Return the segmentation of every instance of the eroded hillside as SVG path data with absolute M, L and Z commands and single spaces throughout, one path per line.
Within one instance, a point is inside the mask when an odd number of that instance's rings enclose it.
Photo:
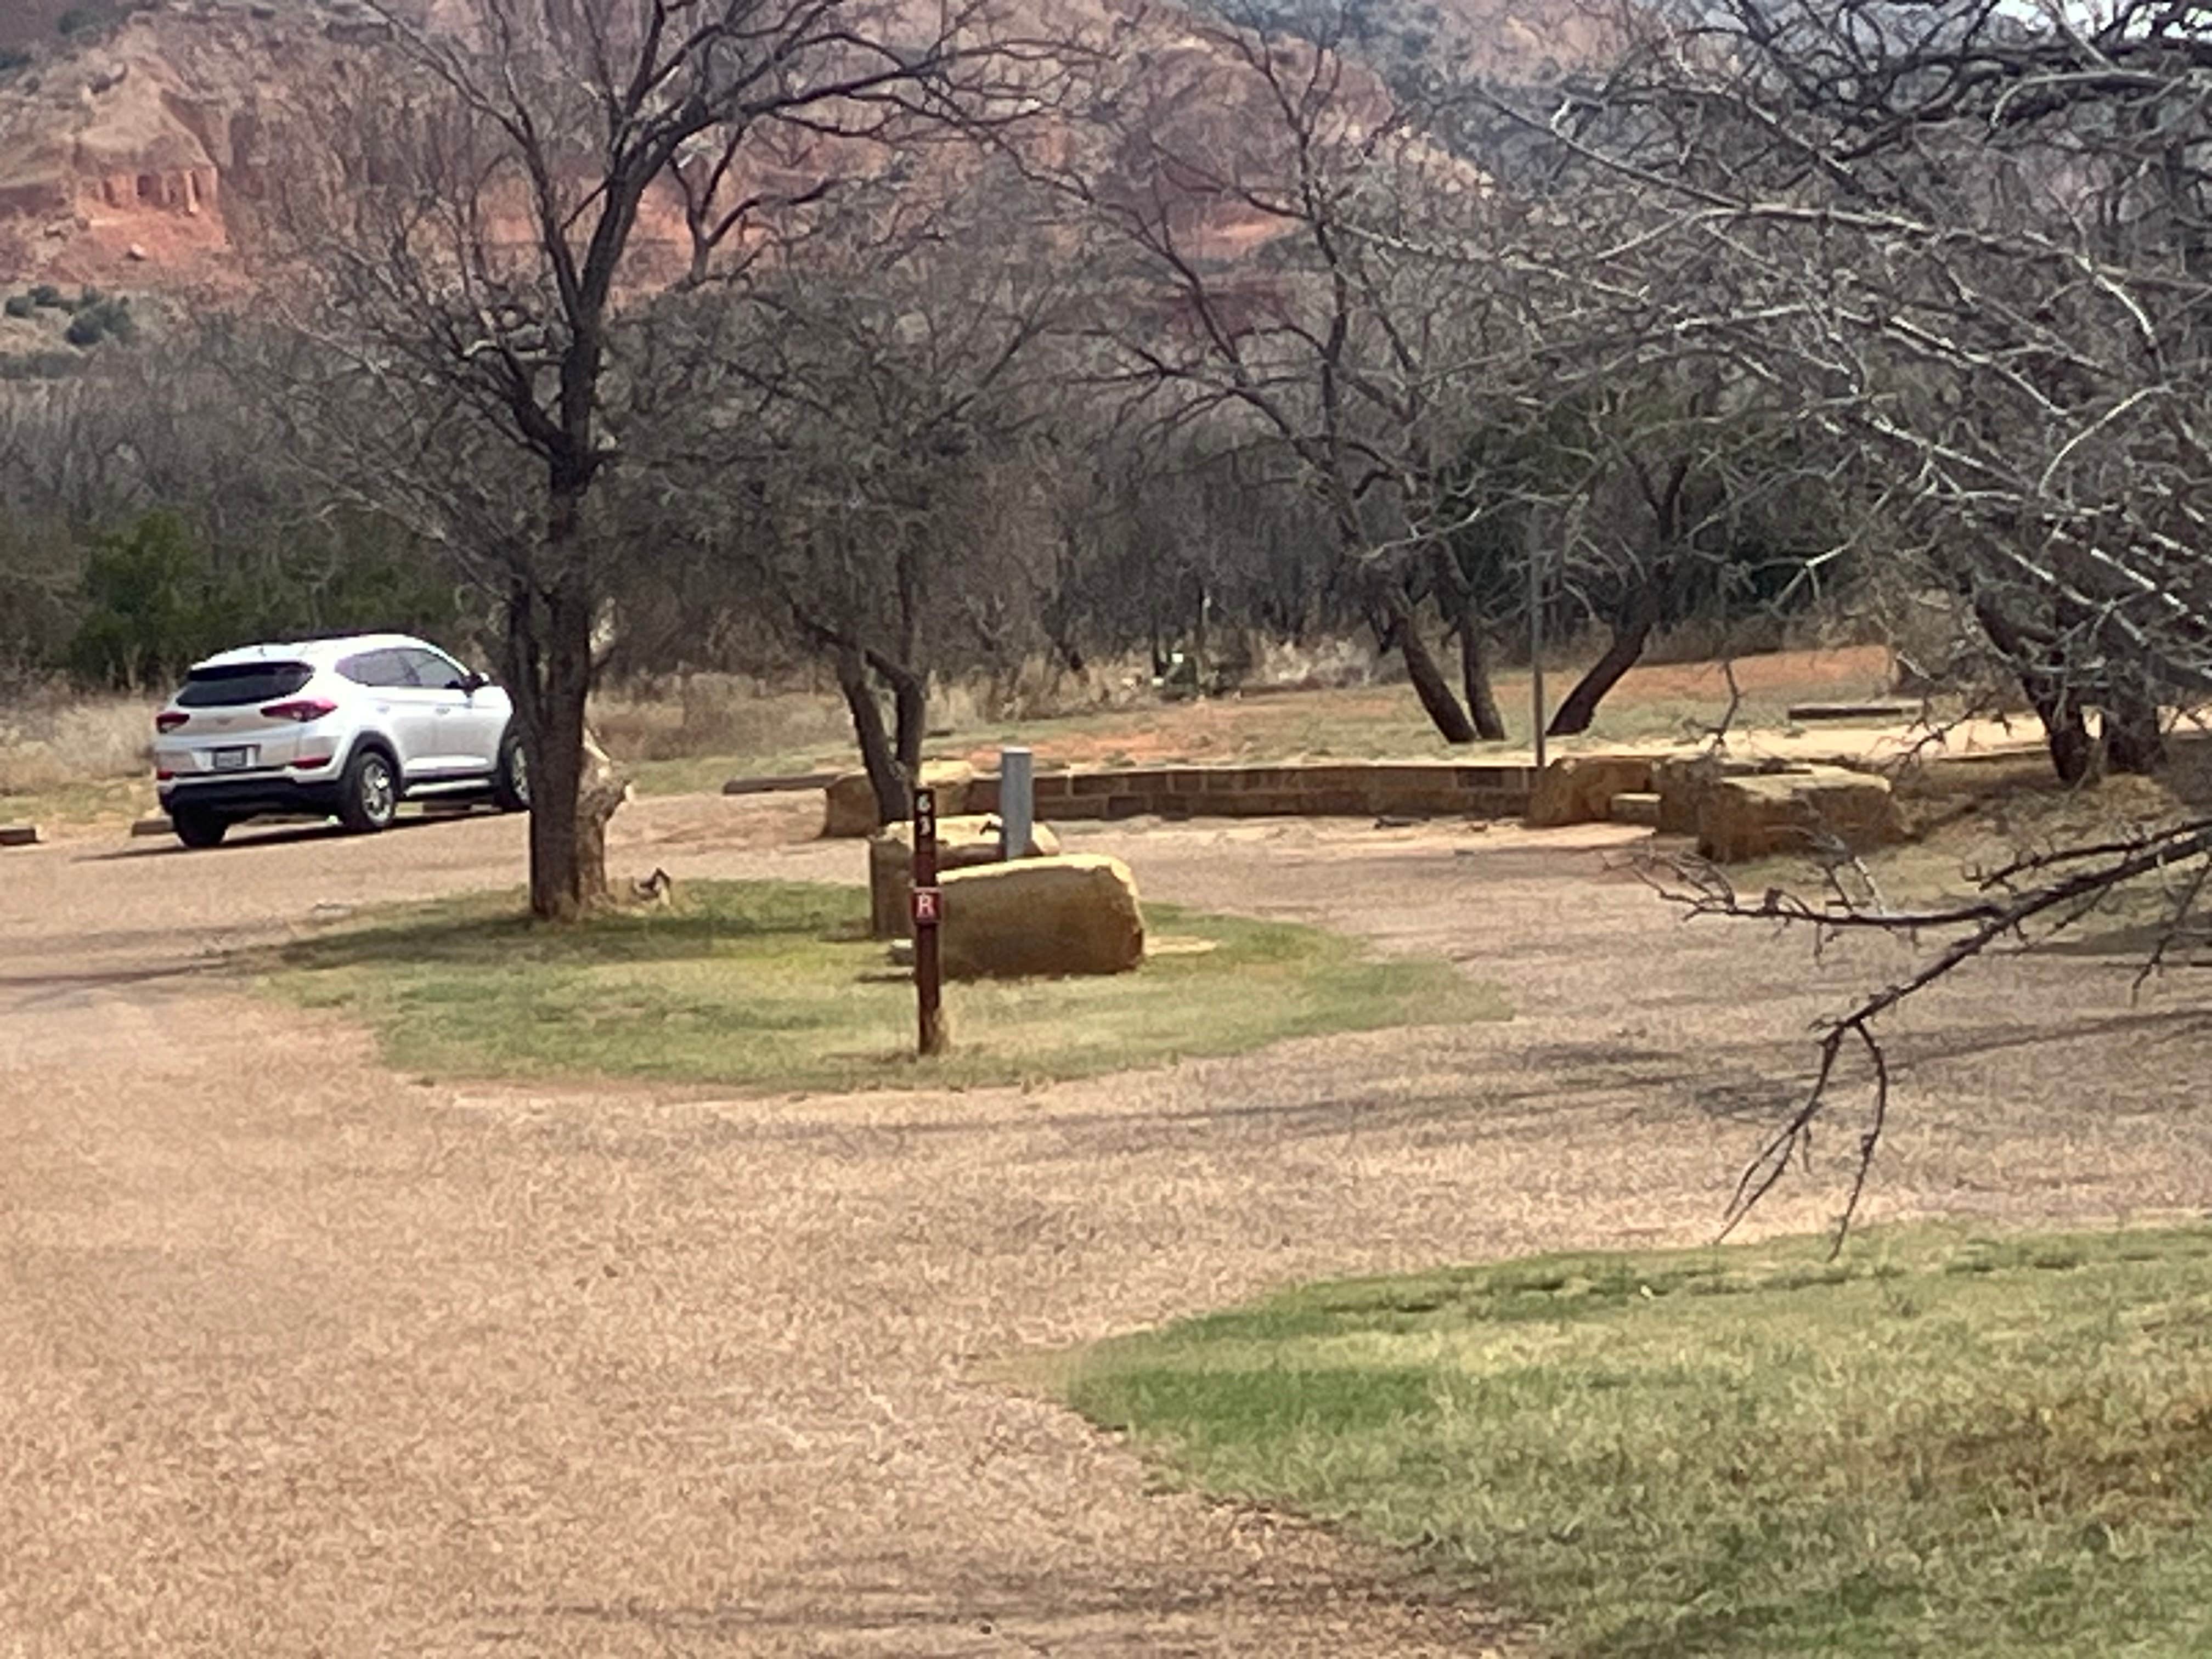
M 358 0 L 167 0 L 131 9 L 134 0 L 70 8 L 45 1 L 10 13 L 15 67 L 0 72 L 0 280 L 96 283 L 188 291 L 250 282 L 270 260 L 273 222 L 320 191 L 344 187 L 329 123 L 342 120 L 385 52 L 388 31 Z M 1423 0 L 1375 12 L 1365 32 L 1379 59 L 1432 43 L 1434 50 L 1490 73 L 1542 75 L 1560 58 L 1586 55 L 1599 30 L 1576 0 Z M 1226 159 L 1250 150 L 1266 124 L 1240 105 L 1256 94 L 1247 76 L 1170 10 L 1149 7 L 1137 29 L 1159 53 L 1161 112 L 1178 148 L 1214 149 Z M 1012 0 L 1035 15 L 1031 29 L 1103 28 L 1120 0 Z M 437 22 L 452 0 L 431 0 L 424 8 Z M 1133 39 L 1124 11 L 1115 33 L 1125 45 Z M 1224 226 L 1224 248 L 1242 240 Z

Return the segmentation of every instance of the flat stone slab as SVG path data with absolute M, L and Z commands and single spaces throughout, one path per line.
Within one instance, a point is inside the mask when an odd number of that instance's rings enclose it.
M 1881 700 L 1861 702 L 1813 702 L 1789 706 L 1786 710 L 1787 717 L 1794 722 L 1810 723 L 1873 720 L 1889 721 L 1916 720 L 1923 714 L 1925 706 L 1918 701 Z
M 763 793 L 793 792 L 826 788 L 841 776 L 841 773 L 833 771 L 730 779 L 722 787 L 721 793 L 726 796 L 740 796 Z
M 0 847 L 15 847 L 38 845 L 42 840 L 42 832 L 38 825 L 27 823 L 0 826 Z
M 136 820 L 131 826 L 130 835 L 135 838 L 166 836 L 173 833 L 173 823 L 167 815 L 157 815 Z
M 1613 796 L 1609 804 L 1608 817 L 1613 823 L 1654 828 L 1659 827 L 1662 810 L 1662 798 L 1657 793 L 1642 792 L 1622 792 Z

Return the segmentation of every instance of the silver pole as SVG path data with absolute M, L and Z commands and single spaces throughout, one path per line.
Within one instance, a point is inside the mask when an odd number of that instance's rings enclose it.
M 1544 637 L 1543 629 L 1540 514 L 1532 513 L 1527 549 L 1533 749 L 1534 766 L 1540 771 L 1547 764 L 1545 696 L 1542 657 Z
M 1034 805 L 1033 753 L 1028 747 L 1003 747 L 1000 753 L 999 813 L 1001 823 L 1000 855 L 1002 861 L 1027 856 L 1033 836 Z

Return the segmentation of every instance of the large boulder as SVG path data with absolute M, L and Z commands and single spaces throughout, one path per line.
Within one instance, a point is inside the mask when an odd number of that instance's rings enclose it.
M 875 833 L 869 844 L 872 935 L 878 939 L 904 938 L 910 932 L 911 873 L 914 840 L 911 823 L 900 823 Z M 939 866 L 941 873 L 1000 861 L 1000 820 L 994 815 L 963 815 L 939 820 Z M 1061 851 L 1059 838 L 1048 826 L 1034 824 L 1026 858 L 1055 856 Z
M 1594 755 L 1565 757 L 1551 762 L 1535 779 L 1524 822 L 1532 829 L 1608 821 L 1612 799 L 1617 794 L 1650 792 L 1653 787 L 1653 763 L 1649 757 Z
M 1722 764 L 1711 756 L 1664 757 L 1655 761 L 1652 767 L 1653 789 L 1660 799 L 1656 829 L 1664 835 L 1695 835 L 1698 831 L 1702 799 L 1723 775 Z
M 824 838 L 858 838 L 873 834 L 882 825 L 872 784 L 865 770 L 842 774 L 825 787 L 825 817 L 822 835 Z M 922 781 L 936 790 L 939 818 L 961 815 L 965 811 L 967 787 L 975 776 L 974 768 L 963 761 L 932 761 L 922 763 Z
M 1121 860 L 1100 854 L 1076 854 L 993 864 L 950 872 L 943 878 L 944 917 L 940 930 L 942 961 L 946 975 L 957 979 L 1112 974 L 1135 969 L 1143 959 L 1144 926 L 1133 875 Z
M 1701 856 L 1719 863 L 1743 862 L 1778 854 L 1805 854 L 1831 837 L 1856 853 L 1901 840 L 1905 833 L 1887 780 L 1834 766 L 1814 765 L 1784 772 L 1713 778 L 1698 797 L 1698 851 Z

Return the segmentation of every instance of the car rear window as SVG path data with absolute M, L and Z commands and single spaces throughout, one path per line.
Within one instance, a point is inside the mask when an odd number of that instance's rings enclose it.
M 294 662 L 271 662 L 216 666 L 192 670 L 174 701 L 181 707 L 219 707 L 257 703 L 290 696 L 303 687 L 314 673 L 308 665 Z

